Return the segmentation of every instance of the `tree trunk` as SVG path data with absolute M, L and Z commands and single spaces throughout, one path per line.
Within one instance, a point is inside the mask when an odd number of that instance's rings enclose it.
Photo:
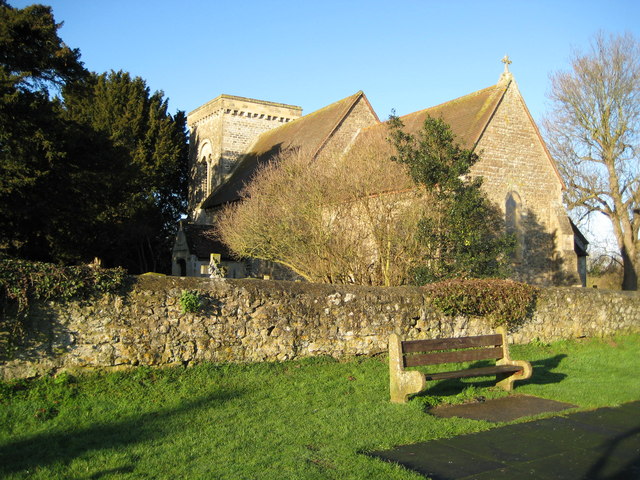
M 626 248 L 622 246 L 621 250 L 621 254 L 623 262 L 623 273 L 622 290 L 637 290 L 637 269 L 636 271 L 637 258 L 633 258 L 633 255 L 629 255 Z

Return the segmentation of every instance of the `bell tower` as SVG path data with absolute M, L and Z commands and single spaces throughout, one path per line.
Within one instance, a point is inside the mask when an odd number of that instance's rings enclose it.
M 205 223 L 200 207 L 203 201 L 221 184 L 228 178 L 242 155 L 262 133 L 302 116 L 302 107 L 227 95 L 221 95 L 189 113 L 187 119 L 190 135 L 189 166 L 189 220 L 199 223 Z

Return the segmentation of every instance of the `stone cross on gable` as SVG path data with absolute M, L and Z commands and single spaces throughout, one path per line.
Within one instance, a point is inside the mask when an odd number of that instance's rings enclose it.
M 504 68 L 504 73 L 509 73 L 509 66 L 512 62 L 509 58 L 509 57 L 510 56 L 506 55 L 502 58 L 501 62 L 504 63 L 505 67 Z

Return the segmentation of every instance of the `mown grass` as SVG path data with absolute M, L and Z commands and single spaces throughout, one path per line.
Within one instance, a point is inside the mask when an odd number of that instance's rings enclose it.
M 366 456 L 363 452 L 488 429 L 496 426 L 482 421 L 436 418 L 424 412 L 428 404 L 462 402 L 480 395 L 489 398 L 505 395 L 488 380 L 444 381 L 402 406 L 388 402 L 388 380 L 386 356 L 338 361 L 328 358 L 247 365 L 201 365 L 191 368 L 150 369 L 145 367 L 125 373 L 93 374 L 75 378 L 67 375 L 27 382 L 4 383 L 0 387 L 0 477 L 5 478 L 47 478 L 102 479 L 114 478 L 265 479 L 360 479 L 365 478 L 414 479 L 422 478 L 400 467 Z M 640 334 L 597 339 L 511 347 L 513 357 L 531 360 L 534 366 L 534 378 L 517 386 L 515 392 L 572 403 L 583 408 L 615 405 L 640 399 L 640 383 L 637 368 L 640 351 Z

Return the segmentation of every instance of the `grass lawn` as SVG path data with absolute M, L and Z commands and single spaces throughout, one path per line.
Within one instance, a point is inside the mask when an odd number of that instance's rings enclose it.
M 131 478 L 240 479 L 315 479 L 350 478 L 423 479 L 401 467 L 365 456 L 362 452 L 493 428 L 494 424 L 472 420 L 435 418 L 424 412 L 430 404 L 461 402 L 480 395 L 489 398 L 507 394 L 492 387 L 489 379 L 445 380 L 403 406 L 388 402 L 387 356 L 339 361 L 328 358 L 246 365 L 207 364 L 189 368 L 152 369 L 142 368 L 125 373 L 93 374 L 75 378 L 65 375 L 33 381 L 0 384 L 0 477 L 40 479 L 62 478 L 85 479 Z M 581 408 L 611 406 L 640 399 L 640 377 L 637 372 L 640 349 L 640 334 L 604 338 L 511 347 L 512 358 L 530 360 L 534 367 L 533 378 L 516 384 L 515 392 L 576 404 Z

